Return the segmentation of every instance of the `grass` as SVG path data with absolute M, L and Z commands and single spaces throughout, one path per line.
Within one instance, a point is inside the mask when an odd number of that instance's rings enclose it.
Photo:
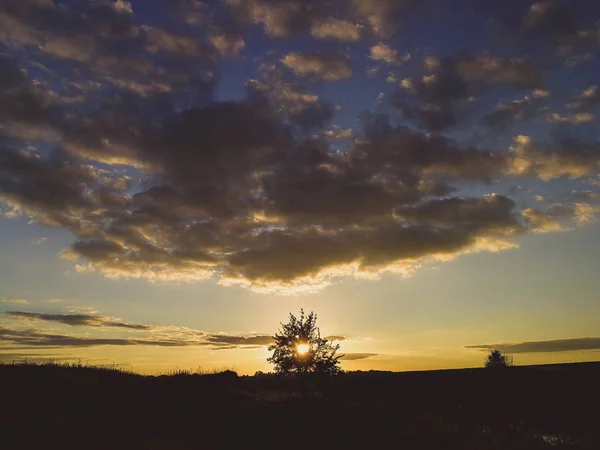
M 595 410 L 600 402 L 600 363 L 516 367 L 504 370 L 471 369 L 423 372 L 350 372 L 331 378 L 311 376 L 282 377 L 266 374 L 251 377 L 239 376 L 232 370 L 210 372 L 177 370 L 158 376 L 143 376 L 116 366 L 98 367 L 80 363 L 17 363 L 0 365 L 0 385 L 2 389 L 0 416 L 2 448 L 13 449 L 71 448 L 76 449 L 207 449 L 270 448 L 287 449 L 388 448 L 466 450 L 600 449 L 600 431 Z

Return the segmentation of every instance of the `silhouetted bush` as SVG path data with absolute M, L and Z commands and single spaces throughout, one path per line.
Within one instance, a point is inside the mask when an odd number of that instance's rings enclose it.
M 485 362 L 485 368 L 491 369 L 494 368 L 505 368 L 513 366 L 513 360 L 512 356 L 503 353 L 495 349 L 489 353 Z

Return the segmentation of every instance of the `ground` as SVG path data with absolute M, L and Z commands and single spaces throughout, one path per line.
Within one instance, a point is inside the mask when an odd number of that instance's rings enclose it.
M 171 450 L 256 448 L 301 449 L 395 448 L 439 450 L 599 449 L 600 445 L 597 406 L 600 402 L 600 363 L 517 367 L 496 370 L 476 369 L 397 373 L 383 372 L 352 372 L 329 378 L 262 375 L 241 378 L 233 372 L 210 374 L 175 374 L 167 376 L 149 377 L 114 370 L 79 366 L 16 364 L 0 365 L 1 406 L 0 411 L 0 447 L 13 450 L 22 449 L 167 449 Z

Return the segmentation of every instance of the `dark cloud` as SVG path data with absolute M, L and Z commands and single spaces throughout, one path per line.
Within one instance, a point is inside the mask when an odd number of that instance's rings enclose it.
M 332 336 L 327 336 L 326 339 L 330 341 L 343 341 L 348 339 L 347 337 L 338 335 L 330 335 Z
M 515 205 L 514 201 L 506 197 L 498 195 L 489 195 L 479 198 L 453 198 L 427 201 L 410 207 L 403 207 L 396 209 L 396 214 L 401 218 L 408 221 L 415 221 L 436 224 L 450 223 L 455 224 L 464 223 L 476 228 L 480 224 L 483 228 L 489 231 L 496 229 L 509 234 L 518 232 L 520 227 L 514 213 Z
M 3 2 L 0 8 L 0 20 L 9 28 L 9 33 L 0 35 L 0 41 L 11 47 L 36 48 L 46 57 L 74 65 L 68 67 L 73 69 L 64 74 L 75 81 L 83 76 L 107 83 L 118 89 L 141 96 L 188 89 L 190 82 L 196 82 L 199 86 L 209 78 L 213 69 L 211 47 L 191 35 L 150 25 L 139 25 L 133 21 L 134 13 L 129 2 L 108 0 L 56 3 L 50 0 L 25 0 L 21 2 Z
M 279 112 L 280 116 L 284 117 L 293 125 L 304 131 L 321 131 L 332 120 L 334 113 L 334 106 L 322 100 L 318 95 L 309 93 L 299 84 L 289 79 L 284 72 L 274 65 L 265 64 L 261 66 L 261 78 L 252 79 L 248 81 L 246 87 L 250 97 L 270 102 Z
M 344 276 L 375 276 L 386 271 L 407 272 L 431 260 L 447 260 L 467 252 L 501 250 L 516 245 L 509 239 L 519 233 L 561 230 L 566 216 L 582 224 L 596 212 L 586 202 L 543 210 L 526 209 L 503 194 L 457 196 L 456 191 L 482 182 L 487 192 L 494 191 L 493 181 L 520 178 L 588 178 L 599 172 L 600 154 L 596 142 L 518 137 L 510 150 L 463 144 L 443 131 L 473 122 L 478 112 L 489 113 L 477 105 L 481 98 L 509 93 L 511 101 L 499 101 L 497 109 L 483 119 L 492 133 L 533 118 L 542 107 L 544 74 L 533 55 L 457 51 L 444 57 L 426 56 L 422 73 L 403 57 L 402 40 L 388 40 L 421 2 L 381 0 L 336 2 L 276 0 L 230 0 L 216 4 L 186 1 L 158 2 L 164 12 L 159 23 L 141 23 L 146 17 L 125 1 L 61 2 L 26 0 L 1 3 L 0 16 L 0 58 L 0 199 L 9 217 L 25 216 L 44 225 L 62 227 L 74 235 L 73 244 L 62 252 L 78 273 L 97 271 L 111 278 L 129 277 L 156 280 L 195 280 L 213 278 L 224 284 L 237 283 L 259 289 L 311 290 Z M 410 127 L 393 118 L 368 112 L 351 132 L 332 125 L 340 106 L 328 102 L 322 81 L 340 81 L 352 75 L 359 47 L 369 57 L 391 64 L 405 63 L 411 78 L 403 79 L 393 101 Z M 257 72 L 246 83 L 246 97 L 234 95 L 230 101 L 214 100 L 222 58 L 249 56 L 246 26 L 260 25 L 270 39 L 306 34 L 314 46 L 310 51 L 286 48 L 255 58 L 240 59 L 243 65 L 256 63 Z M 572 37 L 571 26 L 551 25 L 562 17 L 525 18 L 531 5 L 509 4 L 511 21 L 538 37 L 557 26 L 556 33 Z M 595 106 L 595 90 L 589 87 L 577 99 L 573 114 L 549 115 L 547 120 L 569 125 Z M 227 342 L 215 335 L 213 345 L 255 345 L 251 341 Z M 86 316 L 80 325 L 107 326 Z M 55 317 L 54 322 L 78 321 Z M 486 2 L 494 12 L 497 2 Z
M 21 322 L 13 322 L 5 327 L 0 327 L 0 340 L 8 344 L 7 349 L 22 349 L 38 347 L 87 347 L 111 345 L 120 346 L 151 345 L 169 347 L 202 346 L 214 349 L 251 349 L 264 347 L 273 343 L 273 337 L 269 335 L 235 335 L 219 333 L 208 333 L 184 327 L 139 324 L 125 322 L 117 318 L 93 314 L 77 313 L 61 314 L 15 311 L 7 311 L 5 315 L 18 319 L 48 322 L 62 324 L 71 327 L 90 328 L 84 335 L 59 334 L 52 331 L 46 331 L 42 329 L 23 329 Z M 105 338 L 105 333 L 115 332 L 119 329 L 138 331 L 133 338 L 125 338 L 121 336 Z M 103 336 L 91 338 L 87 332 L 98 329 L 102 329 Z
M 379 354 L 373 353 L 346 353 L 339 359 L 342 360 L 351 361 L 362 360 L 378 356 L 380 356 Z
M 401 81 L 402 88 L 396 92 L 394 103 L 402 115 L 407 119 L 415 122 L 424 129 L 438 131 L 451 127 L 463 122 L 475 97 L 491 87 L 503 85 L 518 89 L 539 87 L 543 73 L 533 62 L 521 59 L 508 59 L 488 54 L 482 54 L 475 57 L 456 59 L 429 56 L 424 59 L 425 73 L 419 78 L 407 78 Z M 491 120 L 504 119 L 504 115 Z
M 525 342 L 513 344 L 502 344 L 470 345 L 464 347 L 471 349 L 479 349 L 485 351 L 496 349 L 508 353 L 535 353 L 558 352 L 571 351 L 600 350 L 600 338 L 574 338 L 567 339 L 544 341 L 539 341 Z
M 0 198 L 18 212 L 29 209 L 38 220 L 48 225 L 75 226 L 73 218 L 80 214 L 85 210 L 89 211 L 94 203 L 92 196 L 88 195 L 85 188 L 86 184 L 94 184 L 97 179 L 95 169 L 90 166 L 85 166 L 72 161 L 60 154 L 45 160 L 35 153 L 30 153 L 0 147 Z
M 568 107 L 573 109 L 588 110 L 592 110 L 596 108 L 600 107 L 600 90 L 597 85 L 592 85 L 583 91 L 578 97 L 576 101 L 567 105 Z
M 590 190 L 586 190 L 584 191 L 572 191 L 571 196 L 573 200 L 586 202 L 591 201 L 596 201 L 600 200 L 600 192 L 598 192 Z
M 456 70 L 454 61 L 447 59 L 441 59 L 430 57 L 425 59 L 426 73 L 419 79 L 406 78 L 402 83 L 402 89 L 396 93 L 395 105 L 406 118 L 417 122 L 423 128 L 431 130 L 441 130 L 456 125 L 464 107 L 469 98 L 469 86 Z M 415 97 L 416 102 L 411 99 Z
M 209 347 L 213 349 L 252 349 L 267 346 L 273 342 L 272 336 L 253 335 L 247 336 L 238 336 L 215 334 L 207 334 L 191 330 L 163 327 L 152 327 L 155 334 L 144 337 L 130 338 L 113 337 L 109 338 L 69 335 L 43 331 L 36 329 L 19 329 L 0 327 L 0 341 L 5 349 L 52 348 L 67 348 L 109 346 L 142 346 L 183 347 L 198 346 Z M 75 322 L 69 319 L 65 324 L 93 327 L 98 327 L 98 325 L 84 321 Z M 148 331 L 150 330 L 135 328 L 137 330 Z
M 530 33 L 536 33 L 548 38 L 551 44 L 560 55 L 579 53 L 600 46 L 600 30 L 597 26 L 590 28 L 581 28 L 578 24 L 577 10 L 571 2 L 553 0 L 538 1 L 532 5 L 523 20 L 526 35 Z M 588 2 L 588 14 L 599 14 L 600 10 L 595 2 Z
M 502 102 L 497 105 L 496 111 L 484 116 L 483 120 L 486 125 L 495 130 L 502 131 L 514 124 L 523 123 L 533 119 L 542 113 L 543 109 L 542 102 L 548 96 L 548 92 L 540 90 L 535 90 L 530 94 L 521 99 L 515 100 L 508 102 Z
M 365 130 L 365 139 L 358 143 L 354 155 L 358 164 L 362 167 L 370 167 L 374 170 L 383 171 L 387 177 L 395 175 L 399 177 L 403 186 L 411 186 L 409 193 L 418 194 L 417 184 L 424 192 L 404 201 L 409 204 L 418 201 L 425 195 L 444 195 L 452 192 L 435 183 L 433 192 L 427 192 L 433 185 L 422 183 L 430 177 L 434 180 L 442 181 L 451 178 L 479 180 L 488 180 L 502 171 L 507 163 L 506 155 L 499 153 L 471 148 L 462 148 L 453 141 L 442 136 L 418 133 L 407 127 L 391 126 L 388 117 L 375 116 L 368 119 Z
M 18 66 L 17 61 L 7 56 L 0 55 L 0 84 L 2 88 L 0 92 L 0 121 L 3 125 L 0 129 L 0 137 L 10 137 L 27 140 L 50 135 L 52 134 L 51 128 L 52 114 L 56 108 L 52 105 L 49 93 L 40 85 L 34 85 L 28 80 L 24 71 Z
M 152 330 L 152 326 L 130 323 L 122 322 L 108 317 L 85 314 L 53 314 L 13 311 L 5 313 L 11 316 L 19 318 L 45 321 L 56 322 L 72 326 L 103 327 L 111 327 L 145 331 Z
M 540 85 L 542 77 L 542 73 L 535 63 L 529 60 L 517 58 L 507 59 L 492 55 L 484 54 L 473 58 L 464 59 L 457 61 L 455 67 L 457 72 L 466 83 L 477 85 L 503 84 L 523 88 L 535 88 Z
M 235 347 L 242 346 L 264 346 L 272 344 L 274 340 L 273 336 L 263 336 L 259 335 L 253 336 L 242 336 L 220 335 L 212 335 L 206 338 L 207 342 L 216 346 L 231 346 Z
M 507 0 L 501 3 L 488 1 L 480 2 L 467 2 L 472 4 L 472 8 L 480 13 L 484 19 L 501 29 L 503 38 L 508 39 L 518 46 L 526 47 L 532 45 L 544 44 L 552 51 L 553 55 L 560 58 L 579 57 L 598 49 L 600 42 L 598 38 L 597 18 L 600 14 L 600 6 L 593 0 L 581 0 L 577 2 L 566 0 L 543 0 L 526 2 L 519 0 Z
M 37 330 L 17 330 L 0 327 L 0 341 L 18 346 L 32 348 L 90 347 L 111 345 L 112 346 L 132 346 L 141 345 L 173 347 L 177 347 L 198 345 L 196 341 L 171 339 L 134 339 L 112 338 L 91 338 L 80 336 L 63 335 L 52 333 L 47 333 Z

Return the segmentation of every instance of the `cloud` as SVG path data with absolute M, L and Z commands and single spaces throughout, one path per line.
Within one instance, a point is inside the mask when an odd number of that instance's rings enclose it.
M 360 40 L 361 29 L 359 26 L 350 21 L 337 19 L 329 16 L 328 18 L 314 22 L 312 25 L 310 33 L 315 39 L 334 40 L 345 42 L 352 42 Z
M 344 2 L 325 2 L 309 0 L 225 0 L 227 4 L 240 25 L 254 24 L 260 24 L 268 36 L 275 38 L 286 38 L 299 33 L 309 33 L 319 39 L 355 40 L 353 32 L 347 24 L 347 19 L 333 17 L 347 15 L 344 6 Z
M 279 2 L 264 0 L 226 0 L 227 3 L 238 16 L 241 21 L 247 21 L 262 24 L 266 33 L 270 36 L 275 37 L 285 37 L 306 26 L 304 22 L 307 20 L 300 3 L 291 1 Z
M 234 347 L 243 346 L 264 346 L 273 344 L 274 340 L 273 336 L 262 336 L 260 335 L 246 336 L 216 335 L 211 335 L 205 339 L 209 343 L 218 346 L 230 346 Z
M 522 176 L 536 176 L 545 181 L 560 177 L 579 178 L 596 173 L 600 164 L 600 146 L 595 143 L 588 144 L 573 140 L 566 140 L 543 147 L 527 136 L 519 136 L 515 138 L 515 143 L 510 149 L 512 156 L 511 166 L 508 171 L 511 174 Z
M 536 88 L 541 84 L 542 73 L 533 62 L 521 59 L 508 59 L 489 54 L 482 54 L 475 57 L 467 57 L 456 59 L 429 56 L 424 58 L 424 74 L 419 78 L 406 78 L 402 80 L 401 87 L 395 94 L 394 104 L 405 119 L 415 122 L 423 128 L 432 131 L 440 131 L 457 125 L 465 118 L 475 96 L 494 86 L 504 85 L 517 89 L 531 88 L 536 90 L 530 96 L 521 101 L 499 104 L 497 112 L 483 119 L 490 125 L 501 127 L 510 124 L 512 117 L 518 117 L 532 107 L 535 99 L 544 97 L 545 92 Z
M 580 124 L 587 123 L 594 121 L 594 116 L 589 113 L 579 113 L 567 115 L 561 115 L 557 113 L 553 113 L 548 116 L 548 121 L 552 123 L 566 123 L 576 125 Z
M 129 323 L 119 321 L 113 318 L 86 314 L 51 314 L 28 312 L 14 311 L 10 311 L 5 313 L 13 317 L 24 319 L 38 320 L 45 321 L 56 322 L 72 326 L 103 327 L 125 328 L 126 329 L 147 331 L 153 329 L 153 326 Z
M 536 118 L 544 109 L 541 102 L 549 96 L 548 91 L 535 90 L 530 94 L 526 95 L 524 98 L 507 102 L 502 102 L 497 105 L 496 111 L 484 116 L 483 120 L 486 125 L 495 130 L 502 131 L 515 124 L 522 123 Z
M 352 75 L 352 71 L 349 57 L 340 53 L 295 52 L 289 54 L 282 59 L 282 63 L 299 76 L 307 76 L 326 81 L 337 81 L 343 79 L 348 78 Z
M 238 55 L 244 48 L 246 44 L 243 39 L 239 36 L 235 34 L 216 33 L 210 35 L 209 39 L 211 43 L 220 54 L 224 57 L 232 57 Z
M 0 297 L 0 303 L 11 304 L 26 304 L 30 303 L 26 300 L 24 299 L 9 299 L 4 297 Z
M 405 118 L 415 122 L 425 129 L 439 131 L 457 124 L 470 95 L 469 86 L 457 72 L 454 66 L 454 62 L 449 60 L 441 61 L 435 60 L 437 64 L 433 66 L 433 72 L 423 76 L 419 79 L 405 78 L 401 83 L 401 88 L 395 94 L 394 104 Z
M 569 60 L 591 53 L 599 45 L 597 26 L 592 18 L 597 16 L 600 10 L 595 2 L 591 1 L 584 2 L 577 7 L 571 2 L 559 0 L 545 0 L 534 2 L 507 1 L 501 5 L 490 2 L 482 3 L 476 7 L 491 22 L 498 27 L 518 46 L 534 43 L 540 47 L 547 46 L 552 52 L 554 57 Z M 582 10 L 586 11 L 586 16 L 580 14 Z
M 330 335 L 332 336 L 327 336 L 326 339 L 330 341 L 343 341 L 348 339 L 347 337 L 338 335 Z
M 77 5 L 65 4 L 58 5 L 52 1 L 42 1 L 24 0 L 22 7 L 0 6 L 0 18 L 12 32 L 0 35 L 0 42 L 12 48 L 36 49 L 46 57 L 61 63 L 74 63 L 79 70 L 65 75 L 67 80 L 77 77 L 85 77 L 94 82 L 112 82 L 115 86 L 138 93 L 147 93 L 153 85 L 160 86 L 159 92 L 164 92 L 166 87 L 170 90 L 179 90 L 193 79 L 199 83 L 208 76 L 214 64 L 208 47 L 190 34 L 175 33 L 160 27 L 135 23 L 136 15 L 128 2 L 98 1 L 81 2 Z
M 486 84 L 505 84 L 525 88 L 538 88 L 541 82 L 542 73 L 538 67 L 531 61 L 517 58 L 505 59 L 492 55 L 484 54 L 476 57 L 459 60 L 456 64 L 456 69 L 458 73 L 467 83 Z
M 553 1 L 541 1 L 533 4 L 523 19 L 523 24 L 527 32 L 544 36 L 559 55 L 563 56 L 575 53 L 580 55 L 585 54 L 588 49 L 600 46 L 600 30 L 596 28 L 583 29 L 578 27 L 576 9 L 567 2 Z M 589 11 L 590 15 L 597 13 L 598 9 Z
M 340 359 L 340 360 L 351 361 L 362 360 L 378 356 L 380 356 L 379 354 L 375 353 L 345 353 Z
M 600 200 L 600 193 L 598 192 L 593 191 L 589 190 L 584 190 L 586 191 L 572 191 L 571 194 L 572 198 L 577 201 L 593 201 Z
M 325 132 L 325 136 L 338 140 L 349 140 L 354 138 L 356 133 L 351 129 L 343 129 L 337 125 L 332 125 L 332 129 Z
M 151 346 L 178 347 L 198 345 L 196 341 L 176 339 L 134 339 L 112 338 L 95 338 L 48 333 L 37 330 L 18 330 L 0 327 L 0 341 L 17 346 L 21 349 L 26 348 L 59 348 L 64 347 L 73 348 L 80 347 L 111 346 Z
M 588 110 L 596 108 L 600 106 L 600 90 L 597 85 L 592 85 L 583 91 L 578 98 L 578 100 L 566 106 L 570 107 L 568 108 Z
M 159 326 L 149 326 L 114 322 L 109 318 L 95 316 L 75 315 L 53 315 L 38 313 L 26 313 L 16 312 L 7 314 L 21 318 L 56 322 L 75 327 L 88 327 L 92 329 L 101 327 L 133 329 L 142 332 L 135 338 L 111 337 L 90 337 L 87 333 L 83 335 L 62 334 L 36 329 L 28 329 L 0 326 L 0 342 L 4 342 L 4 349 L 52 348 L 66 348 L 108 346 L 150 346 L 173 347 L 188 347 L 192 346 L 209 347 L 213 349 L 251 349 L 265 347 L 273 343 L 273 337 L 269 335 L 232 335 L 213 333 L 206 333 L 181 327 Z
M 284 72 L 274 65 L 262 65 L 261 70 L 261 77 L 249 80 L 246 85 L 248 91 L 251 96 L 270 102 L 288 121 L 306 131 L 323 130 L 334 114 L 334 106 L 324 101 L 316 94 L 306 92 L 305 88 L 296 82 L 289 80 Z
M 474 345 L 465 346 L 465 348 L 472 349 L 479 349 L 485 351 L 496 349 L 508 353 L 541 353 L 552 352 L 575 351 L 596 350 L 600 350 L 600 338 L 589 338 L 576 338 L 556 340 L 524 342 L 513 344 L 496 344 Z
M 534 208 L 528 208 L 522 211 L 522 215 L 530 223 L 530 230 L 536 233 L 547 233 L 564 231 L 565 228 L 556 218 L 549 214 L 544 213 Z
M 89 347 L 110 345 L 119 346 L 133 346 L 137 345 L 150 346 L 178 347 L 193 346 L 209 347 L 213 349 L 248 349 L 265 347 L 273 343 L 273 335 L 237 335 L 205 332 L 184 327 L 157 325 L 148 325 L 125 322 L 117 318 L 99 315 L 93 311 L 88 313 L 72 312 L 67 314 L 13 311 L 6 311 L 4 315 L 19 320 L 4 323 L 8 326 L 0 327 L 0 340 L 7 343 L 6 349 L 14 349 L 16 345 L 20 349 L 39 347 Z M 31 321 L 54 323 L 77 329 L 86 329 L 82 335 L 62 333 L 35 328 L 25 328 Z M 105 337 L 110 333 L 119 333 L 123 331 L 136 331 L 135 338 L 124 338 L 120 335 Z M 92 332 L 97 332 L 102 329 L 102 336 L 90 336 Z M 20 303 L 25 301 L 10 301 L 7 303 Z
M 352 0 L 355 11 L 358 16 L 368 22 L 374 34 L 380 37 L 389 37 L 395 32 L 399 24 L 409 16 L 409 12 L 420 3 L 410 0 Z
M 288 38 L 299 33 L 307 33 L 318 39 L 332 39 L 340 41 L 353 42 L 359 39 L 360 32 L 355 22 L 366 23 L 372 33 L 382 38 L 388 37 L 394 33 L 399 23 L 403 22 L 416 7 L 423 4 L 412 0 L 345 0 L 333 2 L 327 2 L 312 0 L 225 0 L 239 24 L 260 24 L 267 35 L 274 38 Z
M 516 43 L 530 36 L 535 45 L 510 48 L 496 55 L 477 48 L 452 48 L 451 57 L 435 56 L 439 48 L 426 49 L 422 63 L 412 60 L 399 70 L 392 66 L 379 75 L 357 65 L 396 65 L 424 50 L 405 38 L 403 24 L 415 18 L 415 26 L 445 24 L 444 8 L 435 14 L 411 15 L 426 2 L 381 0 L 332 2 L 284 0 L 229 0 L 222 2 L 161 1 L 161 20 L 136 3 L 105 1 L 61 2 L 25 0 L 0 5 L 0 200 L 4 218 L 24 217 L 34 223 L 65 229 L 74 239 L 59 255 L 72 263 L 76 277 L 95 271 L 107 277 L 167 281 L 213 280 L 271 292 L 310 292 L 347 277 L 374 278 L 389 272 L 407 275 L 427 263 L 447 261 L 469 252 L 506 250 L 517 246 L 514 240 L 519 234 L 570 230 L 595 218 L 595 205 L 583 197 L 562 204 L 549 196 L 543 208 L 533 209 L 510 197 L 503 186 L 527 179 L 549 182 L 559 179 L 590 180 L 599 173 L 600 148 L 592 136 L 566 139 L 558 133 L 592 114 L 598 92 L 594 85 L 576 85 L 584 76 L 569 76 L 569 90 L 577 93 L 567 113 L 549 114 L 545 107 L 563 97 L 554 91 L 554 70 L 567 70 L 563 62 L 584 52 L 594 53 L 594 25 L 585 20 L 515 1 L 500 9 L 494 2 L 478 2 L 477 9 L 491 16 L 484 23 L 511 22 Z M 365 110 L 353 97 L 371 99 L 388 88 L 383 78 L 391 70 L 395 91 L 384 95 L 391 100 L 393 116 L 380 114 L 388 105 L 372 105 L 353 122 L 352 112 Z M 518 135 L 510 149 L 502 148 L 503 131 L 523 125 L 538 118 L 534 138 Z M 92 328 L 120 321 L 83 312 Z M 542 54 L 540 40 L 552 43 L 552 55 Z M 220 77 L 222 72 L 239 69 L 235 77 Z M 223 60 L 240 55 L 234 65 Z M 482 115 L 485 137 L 479 136 Z M 352 83 L 381 83 L 371 87 Z
M 171 15 L 176 21 L 190 26 L 200 26 L 206 23 L 210 14 L 209 6 L 204 2 L 200 0 L 174 0 L 168 3 L 174 6 Z
M 171 33 L 163 29 L 150 26 L 142 26 L 142 30 L 145 32 L 146 38 L 146 50 L 151 53 L 156 53 L 160 52 L 190 56 L 198 56 L 200 49 L 197 41 L 190 37 L 183 35 L 179 35 Z
M 377 61 L 381 61 L 385 62 L 389 64 L 400 65 L 411 59 L 409 54 L 402 56 L 397 51 L 393 49 L 389 46 L 381 42 L 369 48 L 370 54 L 370 58 Z

